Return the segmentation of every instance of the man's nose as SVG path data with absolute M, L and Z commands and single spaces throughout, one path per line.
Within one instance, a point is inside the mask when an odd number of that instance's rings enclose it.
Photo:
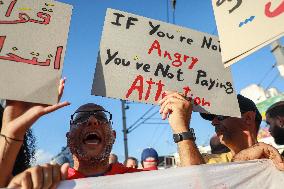
M 273 126 L 269 125 L 269 132 L 271 133 L 273 129 Z
M 101 123 L 93 116 L 91 116 L 88 121 L 88 125 L 98 125 Z
M 213 126 L 217 126 L 220 125 L 220 121 L 216 118 L 218 117 L 214 117 L 214 118 L 211 123 Z

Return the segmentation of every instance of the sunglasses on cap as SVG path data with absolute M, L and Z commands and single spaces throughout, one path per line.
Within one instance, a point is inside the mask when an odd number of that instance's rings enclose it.
M 94 116 L 99 122 L 103 123 L 107 123 L 111 122 L 112 118 L 112 114 L 109 112 L 105 110 L 94 110 L 92 111 L 78 111 L 71 115 L 70 125 L 76 125 L 83 124 L 88 122 L 91 116 Z
M 215 118 L 219 121 L 222 121 L 230 117 L 231 116 L 227 116 L 217 115 L 213 118 Z

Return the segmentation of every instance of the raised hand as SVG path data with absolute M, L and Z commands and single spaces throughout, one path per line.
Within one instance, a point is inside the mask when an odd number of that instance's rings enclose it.
M 69 164 L 66 163 L 61 166 L 57 164 L 54 165 L 48 164 L 43 165 L 30 168 L 23 172 L 17 175 L 9 182 L 8 187 L 9 188 L 30 189 L 35 189 L 39 188 L 44 189 L 52 189 L 56 188 L 56 187 L 60 181 L 65 180 L 67 177 L 68 172 Z

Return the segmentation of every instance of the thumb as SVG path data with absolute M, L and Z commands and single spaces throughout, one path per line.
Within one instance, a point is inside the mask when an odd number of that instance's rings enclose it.
M 61 176 L 62 180 L 66 180 L 68 175 L 68 170 L 70 166 L 69 163 L 64 163 L 61 167 L 60 172 L 61 170 Z

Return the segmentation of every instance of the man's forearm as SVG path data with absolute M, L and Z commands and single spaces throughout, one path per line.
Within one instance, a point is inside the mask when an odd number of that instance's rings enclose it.
M 1 136 L 0 139 L 0 182 L 0 187 L 4 187 L 7 185 L 12 174 L 12 172 L 17 155 L 21 147 L 22 143 L 22 142 L 17 141 L 13 141 L 9 139 L 4 139 L 6 138 Z
M 178 143 L 178 148 L 181 164 L 181 166 L 186 166 L 195 165 L 204 164 L 205 162 L 198 149 L 194 141 L 192 140 L 184 140 Z

